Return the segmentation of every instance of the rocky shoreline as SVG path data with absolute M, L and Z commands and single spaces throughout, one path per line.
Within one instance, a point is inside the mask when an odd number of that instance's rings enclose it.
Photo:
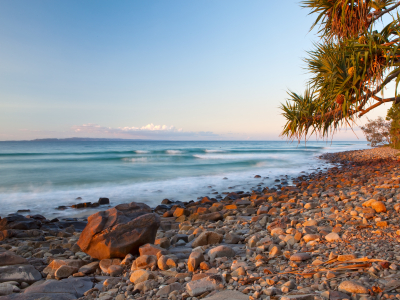
M 17 214 L 0 219 L 0 299 L 51 299 L 118 299 L 168 299 L 209 300 L 238 299 L 327 300 L 352 299 L 356 300 L 400 298 L 400 163 L 397 149 L 382 148 L 326 154 L 321 157 L 338 166 L 325 171 L 320 170 L 311 174 L 299 176 L 291 186 L 284 186 L 280 189 L 268 188 L 250 193 L 229 193 L 221 200 L 205 197 L 197 202 L 173 203 L 166 201 L 154 209 L 139 203 L 124 204 L 90 216 L 87 223 L 84 219 L 48 220 L 39 215 L 25 217 Z

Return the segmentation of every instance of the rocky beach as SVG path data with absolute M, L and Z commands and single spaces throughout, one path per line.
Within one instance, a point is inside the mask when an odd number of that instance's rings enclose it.
M 320 170 L 294 178 L 292 185 L 278 188 L 269 187 L 249 193 L 229 193 L 221 200 L 205 197 L 195 202 L 174 202 L 166 200 L 154 209 L 142 203 L 121 204 L 104 211 L 100 211 L 87 218 L 47 219 L 40 215 L 25 216 L 14 214 L 0 219 L 0 300 L 107 299 L 141 299 L 194 300 L 198 299 L 219 300 L 230 299 L 335 300 L 400 299 L 400 176 L 399 151 L 386 147 L 324 154 L 321 158 L 335 166 L 327 170 Z M 98 205 L 107 204 L 103 198 Z

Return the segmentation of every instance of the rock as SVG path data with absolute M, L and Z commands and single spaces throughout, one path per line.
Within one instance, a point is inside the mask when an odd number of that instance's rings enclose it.
M 244 237 L 237 235 L 233 233 L 229 233 L 225 235 L 225 243 L 230 244 L 238 244 L 240 242 L 244 241 Z
M 131 270 L 142 269 L 151 268 L 157 266 L 157 257 L 154 255 L 144 255 L 140 256 L 134 261 L 132 265 Z
M 143 292 L 147 292 L 152 290 L 157 287 L 157 282 L 153 280 L 146 280 L 146 281 L 135 284 L 135 285 L 134 289 Z
M 54 276 L 58 279 L 66 278 L 70 276 L 78 271 L 78 268 L 66 265 L 62 265 L 64 266 L 61 266 L 56 270 Z
M 222 242 L 223 236 L 215 232 L 207 231 L 203 231 L 192 243 L 192 248 L 195 248 L 200 246 L 218 244 Z
M 155 245 L 156 245 L 162 248 L 167 249 L 170 247 L 170 240 L 168 238 L 164 237 L 165 238 L 162 238 L 155 240 Z
M 273 246 L 269 253 L 269 257 L 272 258 L 282 255 L 282 252 L 278 246 Z
M 0 296 L 3 296 L 8 295 L 13 293 L 14 287 L 13 285 L 6 283 L 0 283 Z
M 70 259 L 54 259 L 43 271 L 43 273 L 48 274 L 52 276 L 55 276 L 55 273 L 61 266 L 65 265 L 70 266 L 76 268 L 77 271 L 84 263 L 82 260 Z
M 233 257 L 235 256 L 235 252 L 232 248 L 227 246 L 221 245 L 222 246 L 218 246 L 210 250 L 208 253 L 209 256 L 211 261 L 215 260 L 215 258 L 222 257 Z
M 268 214 L 270 207 L 271 206 L 260 206 L 257 212 L 257 216 L 258 215 Z
M 311 259 L 311 255 L 307 253 L 296 253 L 291 256 L 290 255 L 290 260 L 293 261 L 302 261 L 306 260 Z
M 99 266 L 103 273 L 110 274 L 109 268 L 113 265 L 120 265 L 121 261 L 120 259 L 104 259 L 100 261 Z
M 376 211 L 376 213 L 386 212 L 386 208 L 385 204 L 381 201 L 375 201 L 371 203 L 371 207 Z
M 105 205 L 110 203 L 110 202 L 109 198 L 99 198 L 98 203 L 100 205 Z
M 186 285 L 186 289 L 189 295 L 193 297 L 195 297 L 204 293 L 207 292 L 215 290 L 220 287 L 222 288 L 223 286 L 223 280 L 221 276 L 219 275 L 211 275 L 213 276 L 206 277 L 199 280 L 192 281 L 190 282 Z
M 165 255 L 163 255 L 158 259 L 157 263 L 158 267 L 162 270 L 167 270 L 171 268 L 176 268 L 177 266 L 177 261 L 178 261 L 177 257 Z
M 178 291 L 182 289 L 182 285 L 180 283 L 176 282 L 172 283 L 159 289 L 159 291 L 155 294 L 160 297 L 163 296 L 168 296 L 171 292 L 176 291 Z
M 173 215 L 176 218 L 183 216 L 181 215 L 188 216 L 190 215 L 190 212 L 187 210 L 183 208 L 179 207 L 177 207 L 174 212 Z
M 120 265 L 111 265 L 108 269 L 108 274 L 109 272 L 110 276 L 114 276 L 112 277 L 118 276 L 122 274 L 124 270 Z
M 295 295 L 291 295 L 283 296 L 279 299 L 284 300 L 314 300 L 316 295 L 317 294 L 299 294 Z
M 161 246 L 154 245 L 150 243 L 144 245 L 140 247 L 139 248 L 139 252 L 141 256 L 144 255 L 150 255 L 157 256 L 160 251 L 164 251 L 166 250 L 160 247 Z
M 248 300 L 249 298 L 250 297 L 238 291 L 234 291 L 224 290 L 225 291 L 218 292 L 209 297 L 204 298 L 204 300 Z M 314 299 L 309 299 L 312 300 Z
M 359 294 L 368 294 L 368 289 L 362 285 L 353 281 L 344 281 L 339 285 L 338 290 L 342 292 L 343 292 Z
M 0 221 L 0 231 L 9 229 L 12 230 L 24 230 L 39 229 L 41 224 L 42 223 L 38 220 L 32 218 L 28 218 L 24 216 L 18 214 L 14 214 L 3 218 Z
M 25 298 L 28 299 L 38 299 L 42 297 L 48 297 L 51 299 L 75 299 L 79 297 L 82 297 L 85 292 L 89 290 L 93 287 L 93 283 L 90 278 L 84 277 L 79 278 L 71 278 L 60 280 L 47 280 L 43 283 L 38 285 L 33 285 L 25 289 L 24 293 L 18 295 L 21 296 L 32 295 L 32 298 Z M 70 298 L 63 298 L 61 296 L 68 297 L 62 294 L 69 294 L 69 297 Z M 57 295 L 60 295 L 60 298 L 57 298 Z
M 340 236 L 336 233 L 334 232 L 333 232 L 329 233 L 329 234 L 325 236 L 325 239 L 329 242 L 333 242 L 339 240 L 340 240 Z
M 0 252 L 0 266 L 12 265 L 21 264 L 28 264 L 28 263 L 27 259 L 13 253 L 13 252 L 6 251 L 4 252 Z
M 157 214 L 151 213 L 151 209 L 146 204 L 133 202 L 129 204 L 120 204 L 113 208 L 89 216 L 87 225 L 81 234 L 77 244 L 83 251 L 92 257 L 97 259 L 116 258 L 124 258 L 128 253 L 137 254 L 140 246 L 149 243 L 154 243 L 157 230 L 160 225 L 160 219 Z
M 305 234 L 307 235 L 303 236 L 303 239 L 306 243 L 320 238 L 321 237 L 317 234 Z
M 219 212 L 214 212 L 212 213 L 206 214 L 202 214 L 198 216 L 198 219 L 202 220 L 215 222 L 221 220 L 223 220 L 223 215 Z
M 99 266 L 99 262 L 97 261 L 90 263 L 81 267 L 78 271 L 78 272 L 82 272 L 84 274 L 90 274 L 94 273 Z
M 353 254 L 348 254 L 346 255 L 339 255 L 337 258 L 338 261 L 345 261 L 352 260 L 357 258 L 357 256 Z
M 155 279 L 155 277 L 153 273 L 149 271 L 143 270 L 137 270 L 133 272 L 130 277 L 130 281 L 135 284 L 146 281 L 146 280 Z
M 39 271 L 38 271 L 31 265 L 12 265 L 8 266 L 4 266 L 0 267 L 0 282 L 15 281 L 19 282 L 19 283 L 23 282 L 32 283 L 42 279 L 42 276 Z
M 194 272 L 200 265 L 200 263 L 204 261 L 204 257 L 202 253 L 198 251 L 195 251 L 190 254 L 187 265 L 188 265 L 188 269 L 190 272 Z
M 342 300 L 346 299 L 350 300 L 351 298 L 350 296 L 344 293 L 336 291 L 332 291 L 332 289 L 329 293 L 329 300 Z

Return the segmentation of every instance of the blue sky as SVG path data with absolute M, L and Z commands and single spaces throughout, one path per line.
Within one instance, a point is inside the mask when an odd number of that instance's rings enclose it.
M 301 8 L 298 1 L 267 1 L 205 0 L 187 1 L 143 0 L 115 1 L 89 0 L 84 1 L 64 0 L 0 0 L 0 136 L 0 140 L 28 139 L 54 137 L 107 137 L 169 139 L 223 139 L 278 140 L 284 121 L 278 106 L 286 99 L 286 89 L 302 92 L 307 80 L 302 59 L 318 38 L 308 30 L 314 18 Z M 335 139 L 356 139 L 353 133 L 341 131 Z M 385 115 L 386 107 L 369 116 Z

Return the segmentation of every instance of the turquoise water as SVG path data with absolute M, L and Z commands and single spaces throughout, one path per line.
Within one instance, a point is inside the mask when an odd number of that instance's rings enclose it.
M 40 213 L 46 216 L 75 214 L 77 210 L 58 211 L 54 209 L 60 205 L 71 205 L 79 202 L 76 198 L 81 197 L 84 202 L 94 202 L 100 197 L 109 197 L 112 205 L 133 201 L 145 202 L 151 206 L 157 206 L 164 198 L 183 201 L 195 200 L 199 197 L 220 195 L 224 192 L 257 190 L 262 186 L 273 186 L 277 177 L 287 175 L 289 179 L 303 171 L 326 167 L 326 163 L 315 158 L 322 153 L 367 148 L 366 142 L 308 142 L 307 146 L 284 142 L 174 142 L 152 141 L 117 141 L 113 142 L 87 141 L 67 141 L 43 142 L 0 142 L 0 217 L 20 209 L 31 209 L 31 213 Z M 253 178 L 259 174 L 264 178 Z

